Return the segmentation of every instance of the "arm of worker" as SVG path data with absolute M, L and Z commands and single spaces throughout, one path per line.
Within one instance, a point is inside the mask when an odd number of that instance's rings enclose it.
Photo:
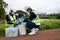
M 31 13 L 30 14 L 30 15 L 28 19 L 29 20 L 31 21 L 37 17 L 35 13 L 33 12 Z
M 13 24 L 9 18 L 9 16 L 7 14 L 6 17 L 7 24 Z
M 27 18 L 23 21 L 25 22 L 29 22 L 36 18 L 37 17 L 35 13 L 33 12 L 32 12 L 29 17 L 30 18 Z

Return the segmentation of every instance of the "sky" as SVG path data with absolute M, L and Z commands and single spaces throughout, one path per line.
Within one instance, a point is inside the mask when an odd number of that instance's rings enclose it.
M 36 11 L 36 12 L 41 13 L 41 12 L 49 14 L 50 13 L 55 13 L 53 12 L 57 13 L 60 12 L 60 0 L 4 0 L 7 4 L 8 2 L 8 8 L 7 6 L 6 11 L 10 11 L 10 9 L 17 10 L 21 10 L 25 11 L 25 6 L 26 6 L 30 7 Z

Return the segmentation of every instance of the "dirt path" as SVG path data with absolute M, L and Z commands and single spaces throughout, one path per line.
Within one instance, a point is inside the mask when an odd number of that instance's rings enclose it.
M 28 35 L 22 36 L 19 35 L 18 37 L 14 38 L 7 38 L 3 36 L 0 36 L 0 40 L 60 40 L 60 29 L 54 29 L 50 30 L 43 30 L 36 33 L 38 34 L 31 36 Z

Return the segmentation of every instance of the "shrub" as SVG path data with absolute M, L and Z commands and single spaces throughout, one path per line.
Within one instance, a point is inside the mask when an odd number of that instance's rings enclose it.
M 60 28 L 59 25 L 60 27 L 60 20 L 49 20 L 41 22 L 41 24 L 39 28 L 42 29 L 51 29 L 56 28 Z
M 6 25 L 5 24 L 1 24 L 0 22 L 0 36 L 3 35 L 5 35 L 5 31 Z

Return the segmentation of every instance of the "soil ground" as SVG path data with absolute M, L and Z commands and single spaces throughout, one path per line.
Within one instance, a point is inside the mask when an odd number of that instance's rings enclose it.
M 18 37 L 14 38 L 8 38 L 4 36 L 0 36 L 0 40 L 60 40 L 60 27 L 59 29 L 55 29 L 45 30 L 41 30 L 37 32 L 37 34 L 31 36 L 27 35 L 23 36 L 19 35 Z

